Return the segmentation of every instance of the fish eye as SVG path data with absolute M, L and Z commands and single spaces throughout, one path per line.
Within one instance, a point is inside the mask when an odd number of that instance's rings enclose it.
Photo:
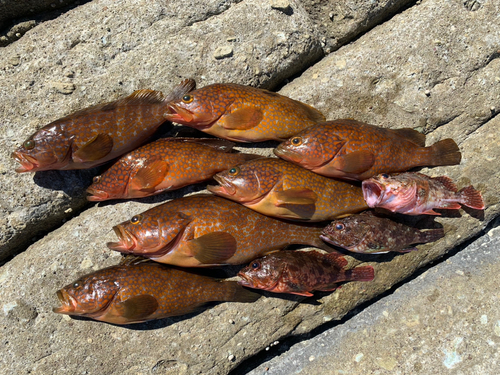
M 383 176 L 381 177 L 385 179 L 389 178 L 389 175 L 385 173 L 380 176 Z
M 256 261 L 252 263 L 251 266 L 254 270 L 255 270 L 259 269 L 261 265 L 260 262 Z
M 186 103 L 191 103 L 193 100 L 194 99 L 193 96 L 189 95 L 185 95 L 182 97 L 182 101 Z
M 344 224 L 339 223 L 337 224 L 336 224 L 335 228 L 338 230 L 340 230 L 344 229 L 345 225 L 344 227 Z
M 130 220 L 130 223 L 135 225 L 140 223 L 142 219 L 142 215 L 141 214 L 133 216 Z
M 101 180 L 101 176 L 96 176 L 94 177 L 93 178 L 93 183 L 96 184 L 100 182 Z
M 30 140 L 26 140 L 23 144 L 23 147 L 28 150 L 30 150 L 34 148 L 35 146 L 35 141 L 31 139 Z
M 234 167 L 230 169 L 229 169 L 228 173 L 229 175 L 235 177 L 233 176 L 237 176 L 240 172 L 240 168 L 238 167 Z
M 302 142 L 303 142 L 301 137 L 294 137 L 291 139 L 291 143 L 295 146 L 298 146 L 302 144 Z
M 74 282 L 72 285 L 73 288 L 78 288 L 80 286 L 79 282 Z

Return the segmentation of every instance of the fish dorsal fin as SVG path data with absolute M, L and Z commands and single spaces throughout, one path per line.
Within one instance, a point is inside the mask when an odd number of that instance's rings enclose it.
M 204 264 L 220 264 L 232 257 L 235 253 L 237 249 L 237 241 L 232 235 L 226 232 L 212 232 L 199 237 L 189 242 L 188 246 L 193 257 Z
M 356 151 L 340 156 L 336 156 L 331 166 L 336 170 L 342 171 L 346 173 L 359 174 L 364 172 L 368 170 L 372 167 L 375 162 L 375 155 L 367 150 L 359 150 L 361 151 Z
M 131 177 L 130 181 L 130 185 L 134 190 L 149 191 L 154 188 L 158 185 L 164 180 L 169 170 L 169 164 L 157 156 L 152 158 L 145 161 L 142 167 L 140 167 L 135 175 Z
M 422 147 L 425 147 L 426 135 L 415 130 L 410 128 L 403 128 L 399 129 L 391 129 L 392 131 L 400 136 L 405 138 Z
M 195 138 L 179 137 L 169 138 L 169 141 L 177 141 L 190 142 L 199 144 L 214 148 L 214 149 L 225 152 L 228 152 L 232 150 L 235 144 L 235 143 L 224 139 L 214 138 Z
M 151 315 L 158 309 L 159 305 L 157 299 L 150 295 L 144 294 L 142 295 L 134 296 L 120 303 L 119 304 L 118 309 L 121 315 L 125 318 L 131 321 L 141 321 L 147 319 Z
M 313 107 L 305 103 L 299 101 L 293 100 L 297 103 L 303 108 L 306 113 L 308 118 L 317 123 L 323 122 L 326 121 L 326 118 L 320 111 Z
M 113 139 L 107 134 L 100 133 L 95 136 L 73 153 L 73 162 L 85 162 L 96 161 L 103 158 L 110 153 L 113 147 Z
M 348 262 L 341 253 L 333 252 L 323 255 L 327 260 L 328 262 L 337 267 L 341 269 L 345 268 L 348 264 Z
M 446 176 L 439 176 L 437 177 L 431 178 L 441 183 L 445 188 L 453 192 L 458 192 L 458 189 L 452 179 Z
M 255 127 L 262 121 L 263 117 L 263 113 L 260 109 L 253 106 L 248 106 L 236 110 L 227 115 L 222 117 L 222 125 L 225 129 L 236 130 L 246 130 L 251 129 Z
M 164 102 L 165 98 L 162 92 L 148 89 L 144 89 L 140 90 L 137 90 L 128 96 L 113 102 L 107 103 L 101 106 L 101 109 L 97 106 L 92 108 L 95 110 L 99 109 L 102 111 L 112 111 L 119 107 L 128 106 L 135 106 L 149 104 L 158 104 Z
M 146 262 L 152 262 L 150 259 L 144 258 L 140 256 L 129 254 L 123 257 L 122 257 L 119 263 L 119 265 L 128 266 Z
M 196 89 L 196 83 L 194 79 L 184 79 L 184 80 L 174 87 L 172 91 L 169 93 L 165 99 L 165 101 L 171 101 L 180 99 L 187 93 Z

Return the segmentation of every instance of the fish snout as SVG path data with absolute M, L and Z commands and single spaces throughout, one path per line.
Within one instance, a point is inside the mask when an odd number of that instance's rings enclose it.
M 282 159 L 296 163 L 300 163 L 302 161 L 303 157 L 302 155 L 294 151 L 287 148 L 281 144 L 278 147 L 273 150 L 273 153 L 278 157 Z
M 216 186 L 207 186 L 207 189 L 211 192 L 217 195 L 226 196 L 233 196 L 236 192 L 236 187 L 225 179 L 226 178 L 216 175 L 212 177 L 214 178 L 214 180 L 220 185 Z
M 28 155 L 27 155 L 20 151 L 14 151 L 11 155 L 11 157 L 19 163 L 22 165 L 14 170 L 19 173 L 27 172 L 31 171 L 37 167 L 38 167 L 38 163 L 36 159 Z
M 102 201 L 110 199 L 110 196 L 108 192 L 101 190 L 95 189 L 91 187 L 88 187 L 86 191 L 86 192 L 91 195 L 87 196 L 87 201 Z
M 61 306 L 53 308 L 53 312 L 63 314 L 70 314 L 74 312 L 76 308 L 76 300 L 72 297 L 63 289 L 56 291 L 56 294 Z
M 382 185 L 373 179 L 372 179 L 362 181 L 362 186 L 363 196 L 367 204 L 370 208 L 374 208 L 382 201 L 383 193 L 384 189 Z
M 124 253 L 132 253 L 135 248 L 136 248 L 137 244 L 137 240 L 134 235 L 129 232 L 121 225 L 117 225 L 113 227 L 113 230 L 119 239 L 119 242 L 108 242 L 106 246 L 112 250 L 118 251 Z
M 163 115 L 166 119 L 172 122 L 182 123 L 187 122 L 191 122 L 193 119 L 193 114 L 189 111 L 174 104 L 170 103 L 168 103 L 165 112 Z
M 242 285 L 243 286 L 253 288 L 254 284 L 251 278 L 243 272 L 241 271 L 236 275 L 238 276 L 242 279 L 240 280 L 238 280 L 238 284 Z

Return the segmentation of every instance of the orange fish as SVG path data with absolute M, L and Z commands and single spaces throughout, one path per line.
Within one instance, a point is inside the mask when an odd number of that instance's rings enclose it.
M 381 173 L 402 172 L 418 166 L 431 166 L 454 165 L 459 164 L 461 160 L 461 154 L 457 145 L 452 139 L 445 139 L 425 148 L 425 135 L 409 128 L 401 129 L 387 129 L 352 120 L 345 119 L 322 123 L 305 130 L 279 145 L 274 152 L 279 157 L 292 162 L 321 175 L 331 177 L 346 179 L 363 180 Z
M 322 226 L 298 225 L 267 217 L 229 200 L 207 194 L 198 194 L 173 200 L 157 206 L 138 215 L 133 216 L 130 221 L 124 222 L 113 228 L 120 241 L 106 244 L 110 249 L 141 256 L 160 262 L 185 267 L 194 267 L 229 264 L 236 265 L 245 263 L 265 254 L 281 249 L 291 244 L 302 244 L 321 248 L 327 251 L 333 250 L 318 237 L 322 231 Z
M 314 173 L 299 166 L 278 158 L 262 158 L 247 162 L 238 166 L 217 174 L 213 178 L 220 184 L 216 186 L 207 186 L 208 190 L 216 194 L 238 202 L 260 213 L 270 216 L 287 219 L 317 221 L 328 220 L 353 214 L 368 208 L 368 206 L 364 200 L 361 188 L 351 183 L 327 178 Z
M 165 138 L 145 145 L 129 153 L 121 158 L 106 171 L 102 175 L 94 177 L 93 184 L 86 190 L 91 195 L 86 198 L 91 201 L 102 201 L 110 199 L 121 199 L 145 197 L 180 188 L 192 184 L 204 181 L 212 177 L 216 173 L 248 160 L 261 157 L 257 155 L 240 153 L 229 153 L 235 143 L 224 140 L 208 138 L 204 139 L 190 138 Z
M 338 288 L 337 283 L 348 281 L 371 281 L 374 277 L 374 269 L 370 266 L 359 267 L 349 270 L 344 270 L 348 263 L 345 258 L 336 253 L 323 254 L 314 251 L 282 251 L 267 255 L 251 262 L 251 264 L 241 270 L 238 275 L 241 279 L 240 284 L 247 287 L 265 290 L 276 293 L 287 293 L 305 296 L 312 296 L 312 291 L 332 291 Z
M 269 140 L 284 140 L 312 125 L 325 120 L 324 116 L 319 111 L 308 105 L 270 91 L 237 84 L 213 84 L 191 92 L 170 102 L 165 116 L 168 120 L 195 128 L 218 137 L 240 142 L 257 142 Z
M 86 317 L 114 324 L 123 324 L 138 323 L 150 320 L 186 314 L 198 310 L 206 303 L 217 301 L 250 302 L 257 300 L 260 296 L 245 289 L 233 281 L 224 282 L 211 278 L 176 268 L 172 268 L 153 262 L 141 262 L 132 264 L 125 264 L 109 267 L 84 276 L 56 292 L 61 305 L 52 310 L 56 313 Z
M 165 120 L 163 114 L 169 101 L 182 96 L 194 88 L 196 83 L 192 80 L 183 80 L 166 98 L 161 92 L 152 90 L 139 90 L 120 100 L 87 108 L 55 121 L 40 129 L 27 139 L 18 150 L 12 153 L 12 157 L 22 165 L 16 169 L 18 173 L 51 170 L 85 169 L 100 165 L 140 146 L 150 137 Z

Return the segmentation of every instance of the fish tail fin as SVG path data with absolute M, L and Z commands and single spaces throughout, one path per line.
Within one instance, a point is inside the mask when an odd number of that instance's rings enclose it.
M 346 271 L 347 280 L 345 281 L 371 281 L 373 280 L 375 276 L 374 269 L 372 266 L 363 266 L 361 267 L 357 267 L 353 269 Z
M 259 299 L 261 295 L 250 290 L 245 288 L 237 283 L 236 281 L 222 281 L 221 284 L 224 294 L 223 300 L 227 302 L 240 302 L 247 303 L 254 302 Z
M 471 185 L 462 189 L 457 193 L 461 197 L 460 203 L 471 208 L 481 210 L 485 208 L 484 202 L 481 193 L 477 190 Z
M 426 149 L 430 149 L 429 165 L 432 166 L 458 165 L 461 161 L 461 153 L 458 146 L 454 140 L 450 138 L 439 141 Z
M 443 227 L 438 229 L 434 229 L 421 232 L 419 239 L 419 242 L 424 243 L 434 242 L 441 238 L 445 235 Z

